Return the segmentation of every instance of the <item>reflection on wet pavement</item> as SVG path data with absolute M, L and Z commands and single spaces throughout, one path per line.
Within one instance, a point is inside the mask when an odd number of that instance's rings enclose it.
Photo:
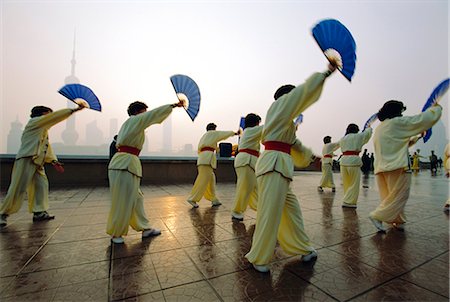
M 141 240 L 141 234 L 130 229 L 124 245 L 111 246 L 105 228 L 109 205 L 109 190 L 105 187 L 60 189 L 50 191 L 51 212 L 56 215 L 56 220 L 34 223 L 24 207 L 18 214 L 10 216 L 8 226 L 0 231 L 0 301 L 111 301 L 115 300 L 138 301 L 378 301 L 382 300 L 449 301 L 449 218 L 441 209 L 448 195 L 448 180 L 441 176 L 431 178 L 428 172 L 413 176 L 410 200 L 406 207 L 407 223 L 404 231 L 390 230 L 385 234 L 378 234 L 367 216 L 378 204 L 378 191 L 373 175 L 363 179 L 357 209 L 341 208 L 342 188 L 339 174 L 335 174 L 337 193 L 315 191 L 321 173 L 309 172 L 297 172 L 291 187 L 300 199 L 306 230 L 319 254 L 316 263 L 300 263 L 299 257 L 288 255 L 277 245 L 272 261 L 270 275 L 255 272 L 244 256 L 250 248 L 255 225 L 256 212 L 248 209 L 243 222 L 232 222 L 230 213 L 235 191 L 234 184 L 217 184 L 217 193 L 223 205 L 212 209 L 209 202 L 202 200 L 198 209 L 192 209 L 185 201 L 191 185 L 143 186 L 146 212 L 152 225 L 162 230 L 162 236 Z

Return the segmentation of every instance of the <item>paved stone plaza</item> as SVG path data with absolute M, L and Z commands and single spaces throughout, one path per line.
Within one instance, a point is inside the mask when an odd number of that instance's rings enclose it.
M 0 301 L 111 301 L 115 300 L 138 301 L 449 301 L 449 217 L 441 210 L 448 195 L 449 181 L 442 175 L 432 178 L 427 170 L 412 178 L 411 196 L 406 208 L 408 222 L 404 231 L 388 230 L 386 234 L 378 234 L 367 216 L 378 204 L 379 200 L 374 175 L 363 181 L 358 205 L 357 209 L 341 209 L 342 186 L 339 174 L 335 174 L 337 193 L 316 191 L 321 173 L 311 172 L 296 172 L 293 189 L 299 198 L 307 231 L 319 254 L 316 263 L 302 264 L 297 257 L 286 255 L 278 246 L 272 260 L 270 274 L 262 274 L 255 271 L 243 256 L 249 251 L 257 213 L 249 209 L 242 223 L 232 222 L 230 214 L 235 188 L 234 184 L 217 184 L 218 196 L 224 205 L 213 209 L 206 200 L 202 200 L 198 209 L 192 209 L 185 201 L 191 185 L 143 186 L 146 212 L 153 226 L 162 229 L 162 236 L 142 241 L 140 234 L 130 229 L 124 245 L 111 246 L 105 228 L 109 206 L 109 192 L 107 187 L 59 189 L 50 189 L 51 213 L 57 215 L 54 221 L 33 223 L 31 214 L 26 212 L 26 201 L 21 212 L 9 217 L 9 225 L 0 231 L 1 252 L 0 257 Z

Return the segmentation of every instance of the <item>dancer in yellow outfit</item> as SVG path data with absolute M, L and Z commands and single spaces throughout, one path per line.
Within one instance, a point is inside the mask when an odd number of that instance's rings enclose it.
M 184 106 L 181 101 L 174 104 L 164 105 L 147 112 L 147 104 L 140 102 L 134 102 L 129 105 L 128 110 L 129 117 L 120 128 L 117 139 L 117 150 L 110 162 L 108 169 L 109 182 L 111 197 L 111 208 L 109 214 L 107 225 L 107 233 L 112 236 L 112 242 L 120 244 L 125 242 L 122 236 L 127 235 L 129 226 L 138 231 L 142 231 L 142 238 L 159 235 L 162 231 L 150 227 L 145 213 L 143 201 L 143 194 L 140 188 L 140 183 L 142 176 L 142 167 L 138 156 L 143 146 L 145 139 L 145 129 L 154 124 L 162 123 L 170 114 L 173 108 Z
M 418 150 L 413 154 L 412 158 L 413 160 L 412 167 L 411 167 L 414 173 L 417 174 L 420 170 L 420 158 L 425 158 L 419 154 L 419 150 Z
M 187 200 L 188 203 L 194 208 L 198 208 L 198 203 L 203 196 L 208 200 L 212 202 L 212 206 L 218 206 L 222 203 L 216 198 L 215 187 L 216 181 L 214 171 L 217 166 L 217 162 L 215 154 L 217 147 L 217 143 L 230 137 L 238 134 L 238 132 L 228 131 L 216 131 L 217 126 L 213 123 L 209 123 L 206 128 L 207 131 L 201 138 L 198 145 L 198 155 L 197 164 L 198 174 L 191 192 Z
M 256 210 L 258 197 L 257 191 L 255 171 L 255 166 L 259 155 L 260 147 L 260 143 L 263 127 L 259 126 L 261 119 L 258 115 L 251 113 L 245 117 L 245 129 L 241 138 L 240 139 L 238 148 L 239 152 L 234 161 L 234 165 L 237 176 L 236 194 L 232 212 L 232 219 L 242 221 L 244 216 L 243 214 L 249 205 L 254 210 Z
M 446 177 L 449 178 L 450 176 L 450 144 L 449 142 L 446 146 L 444 153 L 444 166 L 446 170 Z M 450 210 L 450 196 L 449 196 L 447 201 L 444 206 L 443 210 L 446 212 L 449 212 Z
M 53 151 L 48 138 L 48 130 L 56 124 L 68 118 L 73 113 L 84 108 L 81 104 L 77 109 L 63 109 L 53 112 L 53 109 L 43 106 L 37 106 L 32 108 L 30 117 L 31 117 L 24 130 L 21 139 L 21 145 L 15 160 L 11 177 L 11 182 L 7 194 L 0 207 L 0 226 L 6 226 L 8 216 L 19 211 L 22 205 L 25 193 L 28 191 L 28 208 L 30 213 L 33 212 L 33 221 L 55 219 L 47 211 L 49 207 L 48 194 L 48 181 L 44 167 L 44 163 L 52 163 L 56 168 L 62 167 Z
M 370 219 L 377 229 L 382 232 L 386 230 L 382 223 L 385 222 L 391 224 L 396 228 L 403 229 L 403 225 L 406 221 L 404 211 L 409 195 L 411 179 L 411 174 L 407 172 L 409 165 L 408 148 L 411 138 L 432 127 L 440 118 L 442 113 L 442 107 L 437 104 L 429 108 L 425 111 L 415 116 L 402 116 L 402 112 L 406 109 L 401 101 L 392 100 L 385 103 L 378 113 L 378 117 L 381 122 L 376 129 L 374 135 L 375 160 L 374 167 L 381 201 L 379 206 L 370 214 Z
M 372 128 L 366 128 L 363 132 L 359 133 L 359 127 L 355 124 L 349 124 L 346 130 L 346 134 L 339 142 L 340 147 L 343 154 L 340 163 L 341 177 L 342 177 L 344 193 L 342 207 L 354 208 L 358 207 L 356 206 L 359 194 L 360 186 L 362 159 L 358 156 L 363 146 L 368 142 L 372 135 Z
M 319 99 L 326 78 L 336 69 L 331 65 L 326 73 L 315 73 L 307 79 L 305 83 L 296 87 L 290 85 L 286 85 L 279 88 L 274 95 L 275 101 L 270 107 L 267 113 L 262 135 L 262 141 L 266 149 L 259 158 L 256 165 L 256 171 L 258 191 L 258 207 L 255 231 L 253 236 L 251 249 L 245 256 L 257 271 L 264 272 L 269 272 L 268 264 L 272 258 L 277 240 L 285 252 L 294 255 L 304 255 L 302 261 L 308 261 L 317 257 L 317 253 L 310 243 L 304 229 L 302 214 L 297 198 L 291 189 L 290 184 L 293 178 L 294 166 L 291 150 L 302 157 L 308 163 L 311 159 L 312 152 L 303 146 L 296 138 L 296 128 L 293 121 L 296 117 Z
M 330 135 L 323 138 L 324 145 L 322 151 L 322 158 L 321 162 L 322 176 L 318 190 L 320 192 L 324 192 L 323 188 L 331 188 L 333 193 L 335 191 L 335 186 L 333 178 L 333 173 L 332 169 L 334 153 L 332 152 L 336 151 L 339 147 L 339 143 L 332 143 Z

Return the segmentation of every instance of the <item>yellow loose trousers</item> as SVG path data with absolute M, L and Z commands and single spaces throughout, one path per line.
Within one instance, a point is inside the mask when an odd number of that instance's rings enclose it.
M 201 200 L 203 196 L 210 201 L 217 201 L 215 188 L 216 180 L 213 168 L 209 165 L 197 165 L 198 174 L 190 194 L 187 200 L 193 201 L 197 203 Z
M 248 165 L 235 168 L 237 176 L 236 194 L 234 203 L 233 208 L 233 212 L 240 214 L 244 213 L 249 205 L 253 210 L 257 210 L 257 202 L 258 198 L 257 187 L 257 182 L 254 169 L 249 165 Z
M 404 208 L 409 197 L 411 178 L 411 174 L 405 172 L 403 168 L 392 171 L 376 173 L 376 178 L 378 186 L 381 202 L 379 206 L 374 211 L 370 213 L 370 217 L 384 222 L 401 224 L 406 222 L 406 218 L 404 212 Z
M 332 164 L 330 163 L 324 163 L 321 165 L 322 171 L 322 176 L 319 187 L 334 188 L 335 188 L 335 186 L 333 178 Z
M 360 183 L 361 175 L 360 166 L 341 166 L 340 171 L 341 169 L 341 173 L 343 184 L 344 194 L 342 202 L 348 204 L 356 205 L 358 199 L 360 187 Z
M 34 164 L 31 157 L 26 157 L 15 160 L 11 177 L 11 182 L 7 192 L 7 194 L 0 207 L 0 214 L 12 214 L 18 212 L 22 205 L 26 193 L 28 190 L 28 208 L 29 212 L 38 212 L 47 211 L 49 207 L 48 192 L 49 191 L 48 180 L 43 167 L 40 167 Z
M 144 201 L 143 194 L 140 188 L 140 184 L 141 178 L 125 170 L 109 170 L 108 176 L 109 176 L 111 199 L 111 208 L 109 214 L 107 225 L 107 233 L 112 236 L 117 237 L 127 235 L 129 225 L 136 231 L 142 231 L 150 228 L 149 223 L 146 217 L 143 201 Z
M 258 212 L 255 230 L 253 237 L 251 249 L 245 256 L 251 263 L 258 265 L 265 265 L 269 263 L 273 255 L 277 239 L 280 245 L 286 253 L 293 255 L 306 255 L 315 249 L 310 244 L 309 239 L 304 230 L 302 214 L 297 198 L 290 188 L 290 180 L 284 177 L 280 173 L 273 171 L 257 177 L 258 193 L 259 197 L 258 204 Z

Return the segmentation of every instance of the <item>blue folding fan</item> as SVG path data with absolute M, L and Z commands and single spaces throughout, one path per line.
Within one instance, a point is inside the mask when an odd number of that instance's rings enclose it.
M 302 123 L 303 121 L 303 114 L 300 114 L 294 121 L 294 123 L 296 126 Z
M 240 120 L 239 128 L 242 128 L 240 129 L 245 130 L 245 117 L 241 117 Z
M 194 121 L 199 111 L 200 107 L 200 102 L 201 98 L 199 88 L 195 81 L 189 77 L 185 75 L 178 74 L 170 77 L 171 81 L 176 93 L 179 100 L 185 102 L 185 106 L 184 107 L 190 118 Z
M 435 88 L 423 107 L 422 112 L 426 110 L 430 107 L 439 102 L 443 95 L 448 91 L 449 87 L 450 79 L 447 79 L 443 81 Z M 426 143 L 430 138 L 432 134 L 432 128 L 428 129 L 423 137 L 424 143 Z
M 378 113 L 376 113 L 371 116 L 370 117 L 366 122 L 364 125 L 363 131 L 364 130 L 369 127 L 371 127 L 374 122 L 378 119 Z
M 339 70 L 350 82 L 354 73 L 356 61 L 356 43 L 349 30 L 340 22 L 334 19 L 327 19 L 316 24 L 312 30 L 312 35 L 329 61 L 336 63 Z
M 101 111 L 101 105 L 99 100 L 92 90 L 86 86 L 79 84 L 67 84 L 61 88 L 58 92 L 70 100 L 77 104 L 83 103 L 86 107 L 97 111 Z

